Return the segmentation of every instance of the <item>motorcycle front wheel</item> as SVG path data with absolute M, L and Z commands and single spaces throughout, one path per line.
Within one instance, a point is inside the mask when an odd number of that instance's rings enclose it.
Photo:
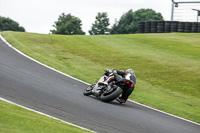
M 83 93 L 85 96 L 88 96 L 92 94 L 92 90 L 96 84 L 97 83 L 95 83 L 91 85 L 86 88 Z
M 117 89 L 113 89 L 113 91 L 109 93 L 102 93 L 100 97 L 100 100 L 104 102 L 108 102 L 112 101 L 118 97 L 123 91 L 120 87 L 115 88 Z

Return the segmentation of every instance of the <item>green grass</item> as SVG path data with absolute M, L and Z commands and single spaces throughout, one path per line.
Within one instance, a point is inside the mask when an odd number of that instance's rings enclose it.
M 79 128 L 66 124 L 58 120 L 55 120 L 51 118 L 44 116 L 28 110 L 26 110 L 22 108 L 12 104 L 10 104 L 0 100 L 0 133 L 78 133 L 82 132 L 89 133 L 89 131 L 83 130 Z
M 70 75 L 87 82 L 92 83 L 98 80 L 98 79 L 102 74 L 104 70 L 113 68 L 125 70 L 132 67 L 135 70 L 137 78 L 137 82 L 135 90 L 129 98 L 133 100 L 150 106 L 176 115 L 200 123 L 200 53 L 200 34 L 171 33 L 169 34 L 146 34 L 112 35 L 85 36 L 77 35 L 72 36 L 56 35 L 45 35 L 29 33 L 11 32 L 3 32 L 3 37 L 15 47 L 26 54 L 45 64 Z

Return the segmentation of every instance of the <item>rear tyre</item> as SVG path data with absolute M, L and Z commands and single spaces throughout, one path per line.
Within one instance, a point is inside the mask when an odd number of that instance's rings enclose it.
M 117 87 L 116 89 L 109 93 L 104 93 L 100 96 L 100 100 L 104 102 L 108 102 L 112 101 L 118 97 L 123 91 L 120 87 Z
M 85 96 L 88 96 L 92 94 L 92 90 L 96 84 L 97 83 L 95 83 L 91 85 L 86 88 L 83 93 Z

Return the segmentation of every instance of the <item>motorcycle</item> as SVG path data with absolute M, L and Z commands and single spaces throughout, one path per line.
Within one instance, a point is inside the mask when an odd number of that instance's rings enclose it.
M 86 96 L 93 95 L 100 99 L 101 101 L 106 102 L 110 102 L 114 100 L 120 96 L 123 92 L 124 89 L 128 89 L 126 88 L 129 87 L 133 84 L 130 80 L 122 78 L 120 80 L 116 81 L 115 79 L 115 75 L 114 73 L 110 73 L 106 71 L 103 76 L 99 79 L 99 81 L 89 86 L 84 90 L 83 94 Z

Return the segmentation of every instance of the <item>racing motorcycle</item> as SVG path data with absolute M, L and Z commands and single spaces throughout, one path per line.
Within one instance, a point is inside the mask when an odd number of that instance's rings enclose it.
M 130 87 L 133 83 L 129 80 L 122 78 L 118 81 L 115 80 L 115 75 L 114 73 L 110 73 L 106 71 L 103 76 L 99 79 L 99 81 L 91 85 L 90 85 L 84 90 L 83 94 L 86 96 L 93 95 L 100 99 L 101 101 L 105 102 L 109 102 L 114 100 L 122 94 L 124 89 L 127 89 L 127 87 Z

